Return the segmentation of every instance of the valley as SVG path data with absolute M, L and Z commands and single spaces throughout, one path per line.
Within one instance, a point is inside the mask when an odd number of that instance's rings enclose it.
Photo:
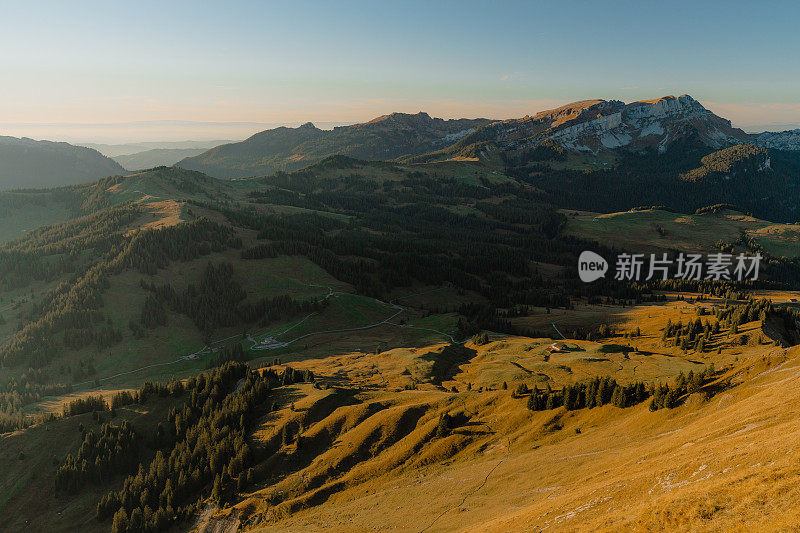
M 310 125 L 266 131 L 244 145 L 266 157 L 262 165 L 233 161 L 243 153 L 235 143 L 211 149 L 202 159 L 218 170 L 238 168 L 227 180 L 179 165 L 119 173 L 77 185 L 0 194 L 0 403 L 0 529 L 63 531 L 359 531 L 364 530 L 433 531 L 729 529 L 741 519 L 758 528 L 765 512 L 781 514 L 774 527 L 794 528 L 794 387 L 800 331 L 800 228 L 795 222 L 797 153 L 762 146 L 693 100 L 668 98 L 644 102 L 588 101 L 512 121 L 443 121 L 424 115 L 387 115 L 369 123 L 324 133 Z M 582 281 L 576 275 L 577 256 L 586 249 L 608 258 L 619 252 L 759 253 L 764 257 L 759 280 Z M 285 162 L 290 136 L 299 136 L 310 153 Z M 380 143 L 394 144 L 397 154 L 377 160 Z M 670 143 L 648 138 L 670 132 Z
M 0 533 L 499 533 L 800 532 L 800 136 L 799 3 L 705 2 L 403 2 L 123 2 L 6 2 L 3 6 L 0 117 Z

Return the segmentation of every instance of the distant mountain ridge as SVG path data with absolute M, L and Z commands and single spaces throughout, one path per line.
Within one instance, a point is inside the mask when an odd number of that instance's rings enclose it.
M 0 136 L 0 189 L 54 187 L 87 182 L 111 175 L 124 173 L 125 169 L 116 162 L 93 149 L 69 144 L 62 142 L 38 141 L 31 139 Z
M 163 141 L 133 142 L 121 144 L 81 143 L 77 145 L 93 148 L 108 157 L 114 158 L 120 156 L 126 156 L 153 150 L 200 149 L 205 151 L 220 145 L 235 142 L 234 140 L 188 140 L 184 141 Z
M 431 117 L 425 113 L 412 114 L 396 113 L 382 116 L 361 124 L 338 127 L 328 131 L 318 129 L 311 122 L 297 128 L 281 127 L 261 132 L 244 141 L 220 146 L 199 155 L 181 160 L 177 166 L 207 173 L 215 177 L 232 178 L 269 174 L 278 170 L 291 171 L 336 154 L 367 160 L 401 160 L 407 162 L 428 162 L 452 159 L 485 159 L 499 155 L 504 162 L 523 162 L 544 146 L 556 145 L 570 152 L 594 155 L 619 151 L 665 153 L 671 146 L 687 144 L 701 150 L 713 151 L 744 143 L 785 150 L 800 150 L 800 131 L 753 135 L 733 126 L 730 121 L 715 114 L 689 95 L 680 95 L 626 103 L 619 100 L 594 99 L 576 102 L 521 118 L 505 120 L 467 119 L 445 120 Z
M 207 149 L 199 148 L 174 148 L 172 149 L 153 149 L 131 154 L 114 156 L 113 159 L 128 170 L 133 171 L 148 169 L 161 166 L 172 166 L 182 159 L 198 155 L 205 152 Z
M 214 177 L 235 178 L 269 174 L 279 170 L 289 171 L 301 168 L 331 155 L 339 154 L 366 160 L 390 160 L 411 154 L 420 154 L 433 151 L 446 147 L 491 121 L 487 119 L 457 119 L 447 120 L 431 117 L 426 113 L 421 112 L 416 114 L 395 113 L 379 117 L 365 123 L 325 130 L 318 129 L 310 122 L 297 128 L 281 127 L 261 132 L 241 142 L 222 145 L 195 157 L 186 158 L 178 163 L 180 167 L 204 172 Z

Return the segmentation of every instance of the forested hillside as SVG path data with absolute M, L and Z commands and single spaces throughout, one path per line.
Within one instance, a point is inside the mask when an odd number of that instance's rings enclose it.
M 676 146 L 662 154 L 651 152 L 621 155 L 613 165 L 606 168 L 576 168 L 559 161 L 560 155 L 548 155 L 543 159 L 507 167 L 508 174 L 543 191 L 542 201 L 567 208 L 606 212 L 624 211 L 639 206 L 662 205 L 681 212 L 692 212 L 706 206 L 723 203 L 732 204 L 758 217 L 779 222 L 794 222 L 798 216 L 797 207 L 800 198 L 796 179 L 800 170 L 800 157 L 797 152 L 770 151 L 751 145 L 739 145 L 719 151 L 711 152 L 689 145 Z
M 0 190 L 27 188 L 38 188 L 55 187 L 93 181 L 110 175 L 124 173 L 125 169 L 113 160 L 102 155 L 94 149 L 71 145 L 63 142 L 37 141 L 26 138 L 0 137 Z

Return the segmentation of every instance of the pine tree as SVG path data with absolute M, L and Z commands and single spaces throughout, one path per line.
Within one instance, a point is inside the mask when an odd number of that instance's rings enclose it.
M 245 470 L 239 477 L 237 484 L 237 488 L 239 492 L 243 492 L 246 489 L 250 482 L 249 470 Z
M 537 394 L 533 393 L 528 398 L 526 405 L 527 409 L 534 411 L 538 410 L 537 407 Z
M 678 396 L 678 392 L 675 388 L 670 388 L 666 395 L 664 399 L 664 406 L 671 409 L 677 406 Z
M 637 404 L 642 402 L 646 399 L 647 395 L 645 388 L 644 382 L 638 382 L 636 386 L 636 402 Z
M 223 494 L 222 483 L 219 473 L 215 478 L 213 486 L 212 495 L 212 499 L 221 504 Z
M 140 508 L 137 507 L 132 510 L 130 517 L 129 524 L 129 530 L 136 531 L 140 531 L 144 530 L 144 526 L 142 518 L 142 512 Z
M 551 410 L 556 408 L 557 407 L 556 396 L 554 392 L 551 392 L 547 394 L 547 399 L 545 407 L 546 410 Z
M 624 399 L 621 388 L 618 385 L 614 390 L 612 394 L 611 403 L 616 407 L 624 407 Z
M 124 507 L 118 510 L 115 514 L 113 518 L 112 527 L 112 532 L 117 533 L 124 533 L 128 531 L 128 517 Z

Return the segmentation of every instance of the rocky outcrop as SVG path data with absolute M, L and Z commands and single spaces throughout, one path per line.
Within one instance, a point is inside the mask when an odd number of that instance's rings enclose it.
M 670 144 L 691 133 L 695 133 L 706 146 L 717 149 L 746 141 L 749 137 L 744 131 L 732 127 L 730 121 L 717 116 L 705 108 L 688 94 L 679 97 L 669 96 L 654 100 L 635 102 L 619 106 L 611 113 L 598 115 L 590 120 L 566 125 L 546 134 L 546 138 L 554 140 L 569 150 L 595 152 L 625 147 L 633 149 L 656 148 L 663 153 Z
M 531 160 L 538 160 L 539 147 L 545 142 L 554 143 L 569 151 L 595 154 L 622 149 L 639 152 L 649 149 L 664 153 L 672 144 L 688 141 L 716 150 L 743 143 L 752 142 L 752 136 L 732 126 L 731 122 L 712 113 L 689 95 L 669 96 L 626 104 L 618 100 L 585 100 L 518 119 L 499 121 L 480 127 L 463 137 L 449 148 L 434 154 L 428 154 L 414 160 L 438 160 L 468 152 L 470 146 L 494 145 L 502 151 L 506 163 L 519 164 Z
M 765 132 L 757 135 L 753 142 L 757 145 L 765 148 L 792 151 L 800 151 L 800 129 L 796 129 L 780 132 Z

